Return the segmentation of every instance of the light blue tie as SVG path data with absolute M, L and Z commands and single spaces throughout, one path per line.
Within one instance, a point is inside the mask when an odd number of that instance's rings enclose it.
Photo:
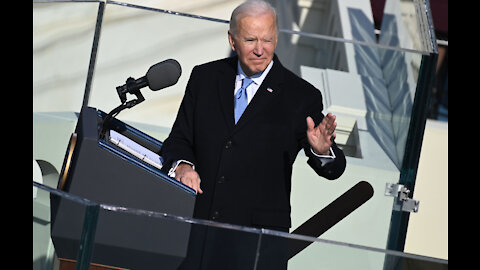
M 234 98 L 234 108 L 235 124 L 236 124 L 243 113 L 245 109 L 248 104 L 248 100 L 247 96 L 246 89 L 253 81 L 253 80 L 247 77 L 243 79 L 242 86 L 237 92 Z

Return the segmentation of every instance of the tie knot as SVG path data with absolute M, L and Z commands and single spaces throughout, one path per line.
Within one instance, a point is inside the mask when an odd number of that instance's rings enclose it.
M 247 77 L 245 77 L 242 82 L 242 88 L 246 89 L 253 81 L 253 80 Z

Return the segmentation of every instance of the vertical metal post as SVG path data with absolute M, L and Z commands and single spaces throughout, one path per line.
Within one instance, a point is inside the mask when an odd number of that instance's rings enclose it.
M 253 270 L 256 270 L 257 268 L 259 257 L 261 256 L 260 251 L 260 250 L 262 243 L 262 239 L 263 231 L 264 229 L 262 228 L 258 238 L 257 245 L 257 247 L 255 257 L 254 266 Z
M 105 2 L 99 2 L 99 6 L 98 10 L 93 42 L 92 47 L 86 82 L 83 100 L 82 107 L 87 106 L 89 101 L 92 81 L 93 81 L 93 75 L 95 67 L 97 53 L 99 40 L 105 7 Z
M 89 269 L 94 247 L 95 234 L 97 225 L 99 211 L 100 207 L 99 204 L 91 204 L 86 206 L 83 228 L 80 240 L 80 244 L 78 253 L 77 258 L 76 270 L 87 270 Z

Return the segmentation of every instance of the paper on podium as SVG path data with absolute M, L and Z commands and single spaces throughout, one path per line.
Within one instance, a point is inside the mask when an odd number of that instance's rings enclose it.
M 137 143 L 123 135 L 113 130 L 110 130 L 110 142 L 111 142 L 124 150 L 138 158 L 143 161 L 159 169 L 161 169 L 163 165 L 163 161 L 162 157 Z

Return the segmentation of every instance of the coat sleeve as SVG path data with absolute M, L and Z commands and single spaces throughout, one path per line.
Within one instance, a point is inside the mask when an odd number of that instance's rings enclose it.
M 313 155 L 310 150 L 304 149 L 306 154 L 309 158 L 307 162 L 310 166 L 317 174 L 330 180 L 338 179 L 343 173 L 346 167 L 346 160 L 343 151 L 337 146 L 335 142 L 332 145 L 332 149 L 336 156 L 334 161 L 330 162 L 326 164 L 322 164 L 321 159 Z
M 194 141 L 194 125 L 195 103 L 195 90 L 194 86 L 198 76 L 197 67 L 194 67 L 192 71 L 176 118 L 169 135 L 165 140 L 160 151 L 160 155 L 164 158 L 164 170 L 168 170 L 173 162 L 177 160 L 186 160 L 196 165 L 196 160 L 193 147 Z

